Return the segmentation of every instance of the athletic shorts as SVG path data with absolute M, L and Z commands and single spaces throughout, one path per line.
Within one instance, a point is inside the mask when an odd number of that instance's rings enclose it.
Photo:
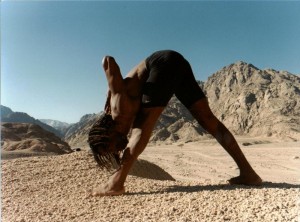
M 205 95 L 200 87 L 196 81 L 194 76 L 190 65 L 186 59 L 180 54 L 174 51 L 168 50 L 164 50 L 162 51 L 158 51 L 154 53 L 146 59 L 146 65 L 149 76 L 145 83 L 142 90 L 142 106 L 146 108 L 155 107 L 162 107 L 166 106 L 173 95 L 175 95 L 188 109 L 194 103 L 200 99 L 205 98 Z

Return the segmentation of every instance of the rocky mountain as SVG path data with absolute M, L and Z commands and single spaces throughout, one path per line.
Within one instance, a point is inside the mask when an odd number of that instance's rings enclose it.
M 55 120 L 47 119 L 40 119 L 38 120 L 52 127 L 57 130 L 62 134 L 60 135 L 65 135 L 65 134 L 67 130 L 72 124 L 67 123 Z
M 266 136 L 283 139 L 300 140 L 300 77 L 284 71 L 278 71 L 271 69 L 261 70 L 251 64 L 243 62 L 238 62 L 223 68 L 219 71 L 212 75 L 204 85 L 204 90 L 208 96 L 211 108 L 217 117 L 237 135 Z
M 1 104 L 1 113 L 0 111 L 1 115 L 1 119 L 3 117 L 5 117 L 13 113 L 13 112 L 9 107 L 3 106 Z
M 68 142 L 70 146 L 74 148 L 79 147 L 88 147 L 87 138 L 88 140 L 88 134 L 89 130 L 95 121 L 100 117 L 102 113 L 98 113 L 100 114 L 88 114 L 83 116 L 78 123 L 72 124 L 66 131 L 64 138 L 64 140 Z
M 223 68 L 209 77 L 205 83 L 198 82 L 207 96 L 212 110 L 215 115 L 236 135 L 243 135 L 267 137 L 283 140 L 300 140 L 300 77 L 285 71 L 278 71 L 271 69 L 262 70 L 251 64 L 243 62 L 237 62 Z M 174 97 L 173 97 L 159 119 L 153 132 L 150 142 L 155 143 L 189 142 L 204 139 L 210 137 L 193 118 L 185 107 Z M 89 129 L 99 116 L 99 114 L 86 116 L 78 123 L 72 127 L 65 139 L 72 146 L 87 146 L 87 134 Z
M 1 122 L 21 123 L 29 123 L 33 124 L 38 125 L 44 129 L 55 134 L 57 136 L 61 138 L 63 137 L 63 134 L 57 130 L 50 126 L 32 117 L 26 113 L 22 112 L 14 112 L 9 108 L 2 105 L 1 106 Z
M 63 154 L 72 152 L 70 146 L 52 133 L 45 130 L 41 127 L 37 125 L 28 123 L 1 123 L 1 149 L 5 151 L 28 151 L 38 153 L 42 153 L 42 152 L 46 153 Z
M 162 143 L 184 142 L 188 142 L 195 141 L 203 139 L 210 137 L 207 133 L 198 123 L 192 116 L 186 108 L 180 103 L 176 97 L 172 97 L 168 104 L 168 105 L 161 115 L 157 122 L 152 134 L 150 141 L 152 143 Z

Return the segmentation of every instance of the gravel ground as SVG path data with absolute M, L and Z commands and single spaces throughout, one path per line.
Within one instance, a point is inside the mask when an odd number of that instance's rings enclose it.
M 107 197 L 87 197 L 86 190 L 97 186 L 108 179 L 109 173 L 101 171 L 96 165 L 92 157 L 85 151 L 65 155 L 57 156 L 31 157 L 8 160 L 2 160 L 2 222 L 24 221 L 28 222 L 41 221 L 81 221 L 103 221 L 108 222 L 125 221 L 206 221 L 247 221 L 251 222 L 258 221 L 299 221 L 299 190 L 300 186 L 295 184 L 266 182 L 260 187 L 234 186 L 227 185 L 225 182 L 213 183 L 194 181 L 175 181 L 163 170 L 157 166 L 147 165 L 147 161 L 141 162 L 134 170 L 139 176 L 129 175 L 126 184 L 126 192 L 123 196 Z M 152 171 L 152 179 L 145 178 L 150 171 Z

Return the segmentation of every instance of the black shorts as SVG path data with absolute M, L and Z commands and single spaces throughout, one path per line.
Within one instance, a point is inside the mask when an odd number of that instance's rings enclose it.
M 142 92 L 142 106 L 146 108 L 162 106 L 166 106 L 174 93 L 178 99 L 188 108 L 199 99 L 205 98 L 205 95 L 201 89 L 196 81 L 194 76 L 190 65 L 186 59 L 180 54 L 174 51 L 168 50 L 164 50 L 162 51 L 158 51 L 154 53 L 146 59 L 146 65 L 149 76 L 144 84 Z

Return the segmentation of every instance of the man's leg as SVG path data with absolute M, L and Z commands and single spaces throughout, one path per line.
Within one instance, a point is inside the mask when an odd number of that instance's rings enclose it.
M 256 185 L 260 185 L 262 182 L 261 178 L 257 175 L 245 157 L 235 139 L 228 129 L 217 119 L 211 111 L 206 98 L 203 98 L 194 103 L 189 109 L 191 113 L 196 119 L 203 128 L 215 137 L 222 146 L 229 154 L 234 160 L 238 166 L 240 170 L 240 176 L 230 179 L 228 183 L 233 184 Z
M 164 109 L 164 107 L 156 107 L 154 108 L 142 108 L 137 115 L 133 125 L 131 136 L 127 147 L 125 151 L 123 156 L 121 165 L 119 169 L 110 177 L 108 182 L 101 186 L 91 191 L 91 196 L 100 196 L 119 195 L 125 192 L 124 184 L 128 174 L 135 161 L 145 148 L 151 136 L 152 131 L 159 116 Z

